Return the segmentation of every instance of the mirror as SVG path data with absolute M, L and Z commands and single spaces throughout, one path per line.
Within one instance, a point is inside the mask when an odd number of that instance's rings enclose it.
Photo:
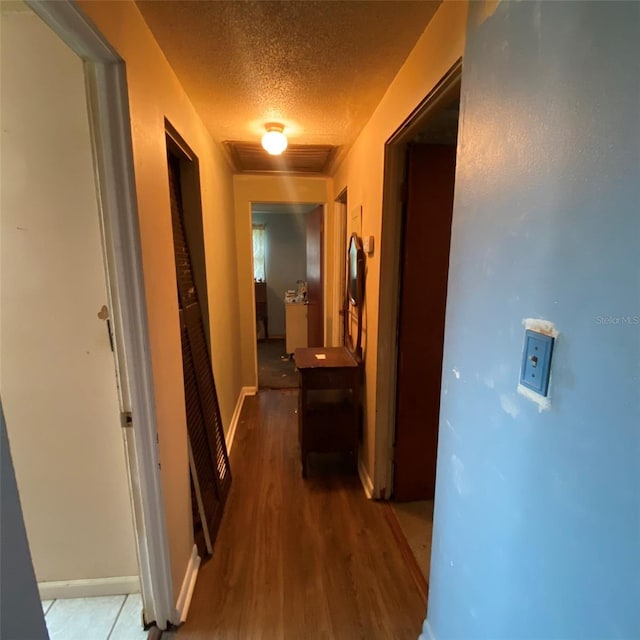
M 361 242 L 356 233 L 353 233 L 350 241 L 348 255 L 348 292 L 349 302 L 354 306 L 358 306 L 362 303 L 363 291 L 364 259 L 364 254 Z

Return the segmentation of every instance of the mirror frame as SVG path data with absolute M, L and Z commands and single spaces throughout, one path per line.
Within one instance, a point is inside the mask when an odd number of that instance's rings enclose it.
M 363 283 L 364 273 L 364 253 L 361 240 L 354 231 L 351 236 L 347 256 L 347 296 L 349 301 L 352 305 L 357 307 L 362 303 L 364 291 Z

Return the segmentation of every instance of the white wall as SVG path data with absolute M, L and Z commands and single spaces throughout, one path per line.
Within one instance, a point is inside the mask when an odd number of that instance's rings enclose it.
M 269 336 L 285 336 L 285 316 L 284 295 L 285 289 L 296 289 L 296 279 L 306 280 L 306 214 L 278 213 L 256 213 L 252 214 L 253 224 L 266 224 L 266 274 Z
M 105 322 L 96 316 L 107 299 L 82 62 L 30 11 L 2 16 L 1 173 L 2 286 L 0 297 L 2 325 L 0 351 L 2 366 L 1 393 L 37 582 L 133 576 L 138 574 L 126 464 L 120 424 L 115 372 Z

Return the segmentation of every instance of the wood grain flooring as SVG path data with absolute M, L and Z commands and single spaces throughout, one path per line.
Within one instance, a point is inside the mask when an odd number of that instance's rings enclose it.
M 297 390 L 272 390 L 246 398 L 231 455 L 233 483 L 212 558 L 201 567 L 187 622 L 174 632 L 164 634 L 162 639 L 189 640 L 384 640 L 417 640 L 425 613 L 425 605 L 413 581 L 384 516 L 382 505 L 366 499 L 357 476 L 341 470 L 334 459 L 311 455 L 308 479 L 302 480 L 297 434 Z
M 427 578 L 417 560 L 415 552 L 407 538 L 393 506 L 388 502 L 383 503 L 385 517 L 393 534 L 399 549 L 411 574 L 417 588 L 426 605 L 428 596 L 428 585 Z

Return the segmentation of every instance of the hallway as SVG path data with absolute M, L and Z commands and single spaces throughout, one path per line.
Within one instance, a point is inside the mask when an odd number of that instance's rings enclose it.
M 319 458 L 311 459 L 309 479 L 302 480 L 297 437 L 297 390 L 265 391 L 245 400 L 231 456 L 233 484 L 212 558 L 201 567 L 187 622 L 179 629 L 162 637 L 178 640 L 301 639 L 354 640 L 359 639 L 416 640 L 426 611 L 384 517 L 381 505 L 366 499 L 357 475 L 346 475 Z

